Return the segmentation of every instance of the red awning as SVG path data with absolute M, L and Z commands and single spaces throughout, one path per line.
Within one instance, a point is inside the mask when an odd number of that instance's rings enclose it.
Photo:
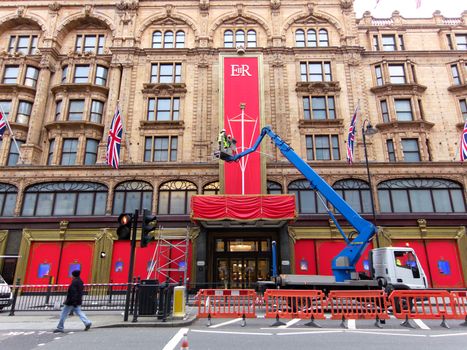
M 294 220 L 297 216 L 295 208 L 295 199 L 293 195 L 197 195 L 192 197 L 191 202 L 191 206 L 192 210 L 191 215 L 192 220 L 197 221 L 228 220 L 246 221 L 261 220 Z

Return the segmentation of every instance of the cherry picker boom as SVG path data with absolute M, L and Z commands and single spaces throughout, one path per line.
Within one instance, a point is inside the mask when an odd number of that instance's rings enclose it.
M 288 160 L 310 182 L 311 188 L 324 197 L 348 222 L 358 233 L 352 240 L 345 234 L 331 210 L 325 206 L 328 214 L 335 224 L 347 245 L 333 258 L 332 265 L 334 280 L 325 282 L 320 276 L 311 276 L 307 279 L 304 275 L 288 275 L 282 276 L 282 283 L 297 284 L 318 285 L 337 283 L 348 284 L 352 281 L 359 281 L 356 265 L 373 237 L 378 233 L 378 228 L 370 222 L 361 217 L 351 206 L 340 197 L 338 193 L 307 164 L 304 160 L 299 157 L 291 147 L 276 134 L 272 130 L 270 126 L 266 126 L 261 131 L 253 146 L 235 155 L 224 152 L 218 153 L 219 158 L 227 162 L 234 162 L 257 150 L 260 144 L 266 135 L 270 137 L 274 144 Z M 419 288 L 427 288 L 427 282 L 425 274 L 414 251 L 410 248 L 375 248 L 370 253 L 370 276 L 372 281 L 377 283 L 366 282 L 362 280 L 358 283 L 349 284 L 359 284 L 363 287 L 372 285 L 382 287 L 390 284 L 392 288 L 398 289 Z M 402 258 L 404 265 L 400 264 Z

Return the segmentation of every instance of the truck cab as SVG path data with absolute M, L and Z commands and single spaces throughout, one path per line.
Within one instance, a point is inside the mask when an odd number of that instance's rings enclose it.
M 423 289 L 428 288 L 427 278 L 418 258 L 412 248 L 406 247 L 386 247 L 384 248 L 377 248 L 370 251 L 371 270 L 372 278 L 376 280 L 384 287 L 388 286 L 394 289 Z

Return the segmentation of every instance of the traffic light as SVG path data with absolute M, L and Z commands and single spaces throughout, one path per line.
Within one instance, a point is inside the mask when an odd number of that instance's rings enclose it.
M 133 220 L 133 215 L 131 214 L 126 213 L 122 213 L 118 218 L 119 227 L 117 229 L 117 235 L 119 240 L 129 240 L 131 237 L 131 232 Z
M 150 233 L 156 229 L 156 216 L 152 215 L 152 214 L 149 210 L 145 209 L 144 208 L 143 214 L 142 225 L 142 229 L 140 245 L 142 248 L 147 247 L 148 243 L 152 240 L 152 236 L 151 238 Z

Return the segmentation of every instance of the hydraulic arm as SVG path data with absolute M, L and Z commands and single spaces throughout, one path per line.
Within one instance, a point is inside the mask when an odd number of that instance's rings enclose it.
M 358 234 L 353 240 L 349 240 L 340 227 L 332 212 L 328 208 L 328 213 L 338 228 L 346 242 L 346 247 L 332 260 L 332 270 L 337 282 L 342 282 L 353 278 L 356 271 L 355 266 L 372 238 L 377 232 L 377 228 L 371 223 L 364 219 L 354 210 L 336 193 L 332 187 L 328 184 L 303 160 L 295 153 L 293 149 L 267 126 L 261 130 L 260 135 L 253 146 L 236 155 L 231 155 L 222 154 L 220 158 L 228 162 L 236 161 L 241 158 L 255 151 L 258 147 L 266 135 L 268 135 L 281 152 L 305 177 L 310 182 L 312 189 L 317 191 L 347 220 L 350 225 L 354 227 Z

